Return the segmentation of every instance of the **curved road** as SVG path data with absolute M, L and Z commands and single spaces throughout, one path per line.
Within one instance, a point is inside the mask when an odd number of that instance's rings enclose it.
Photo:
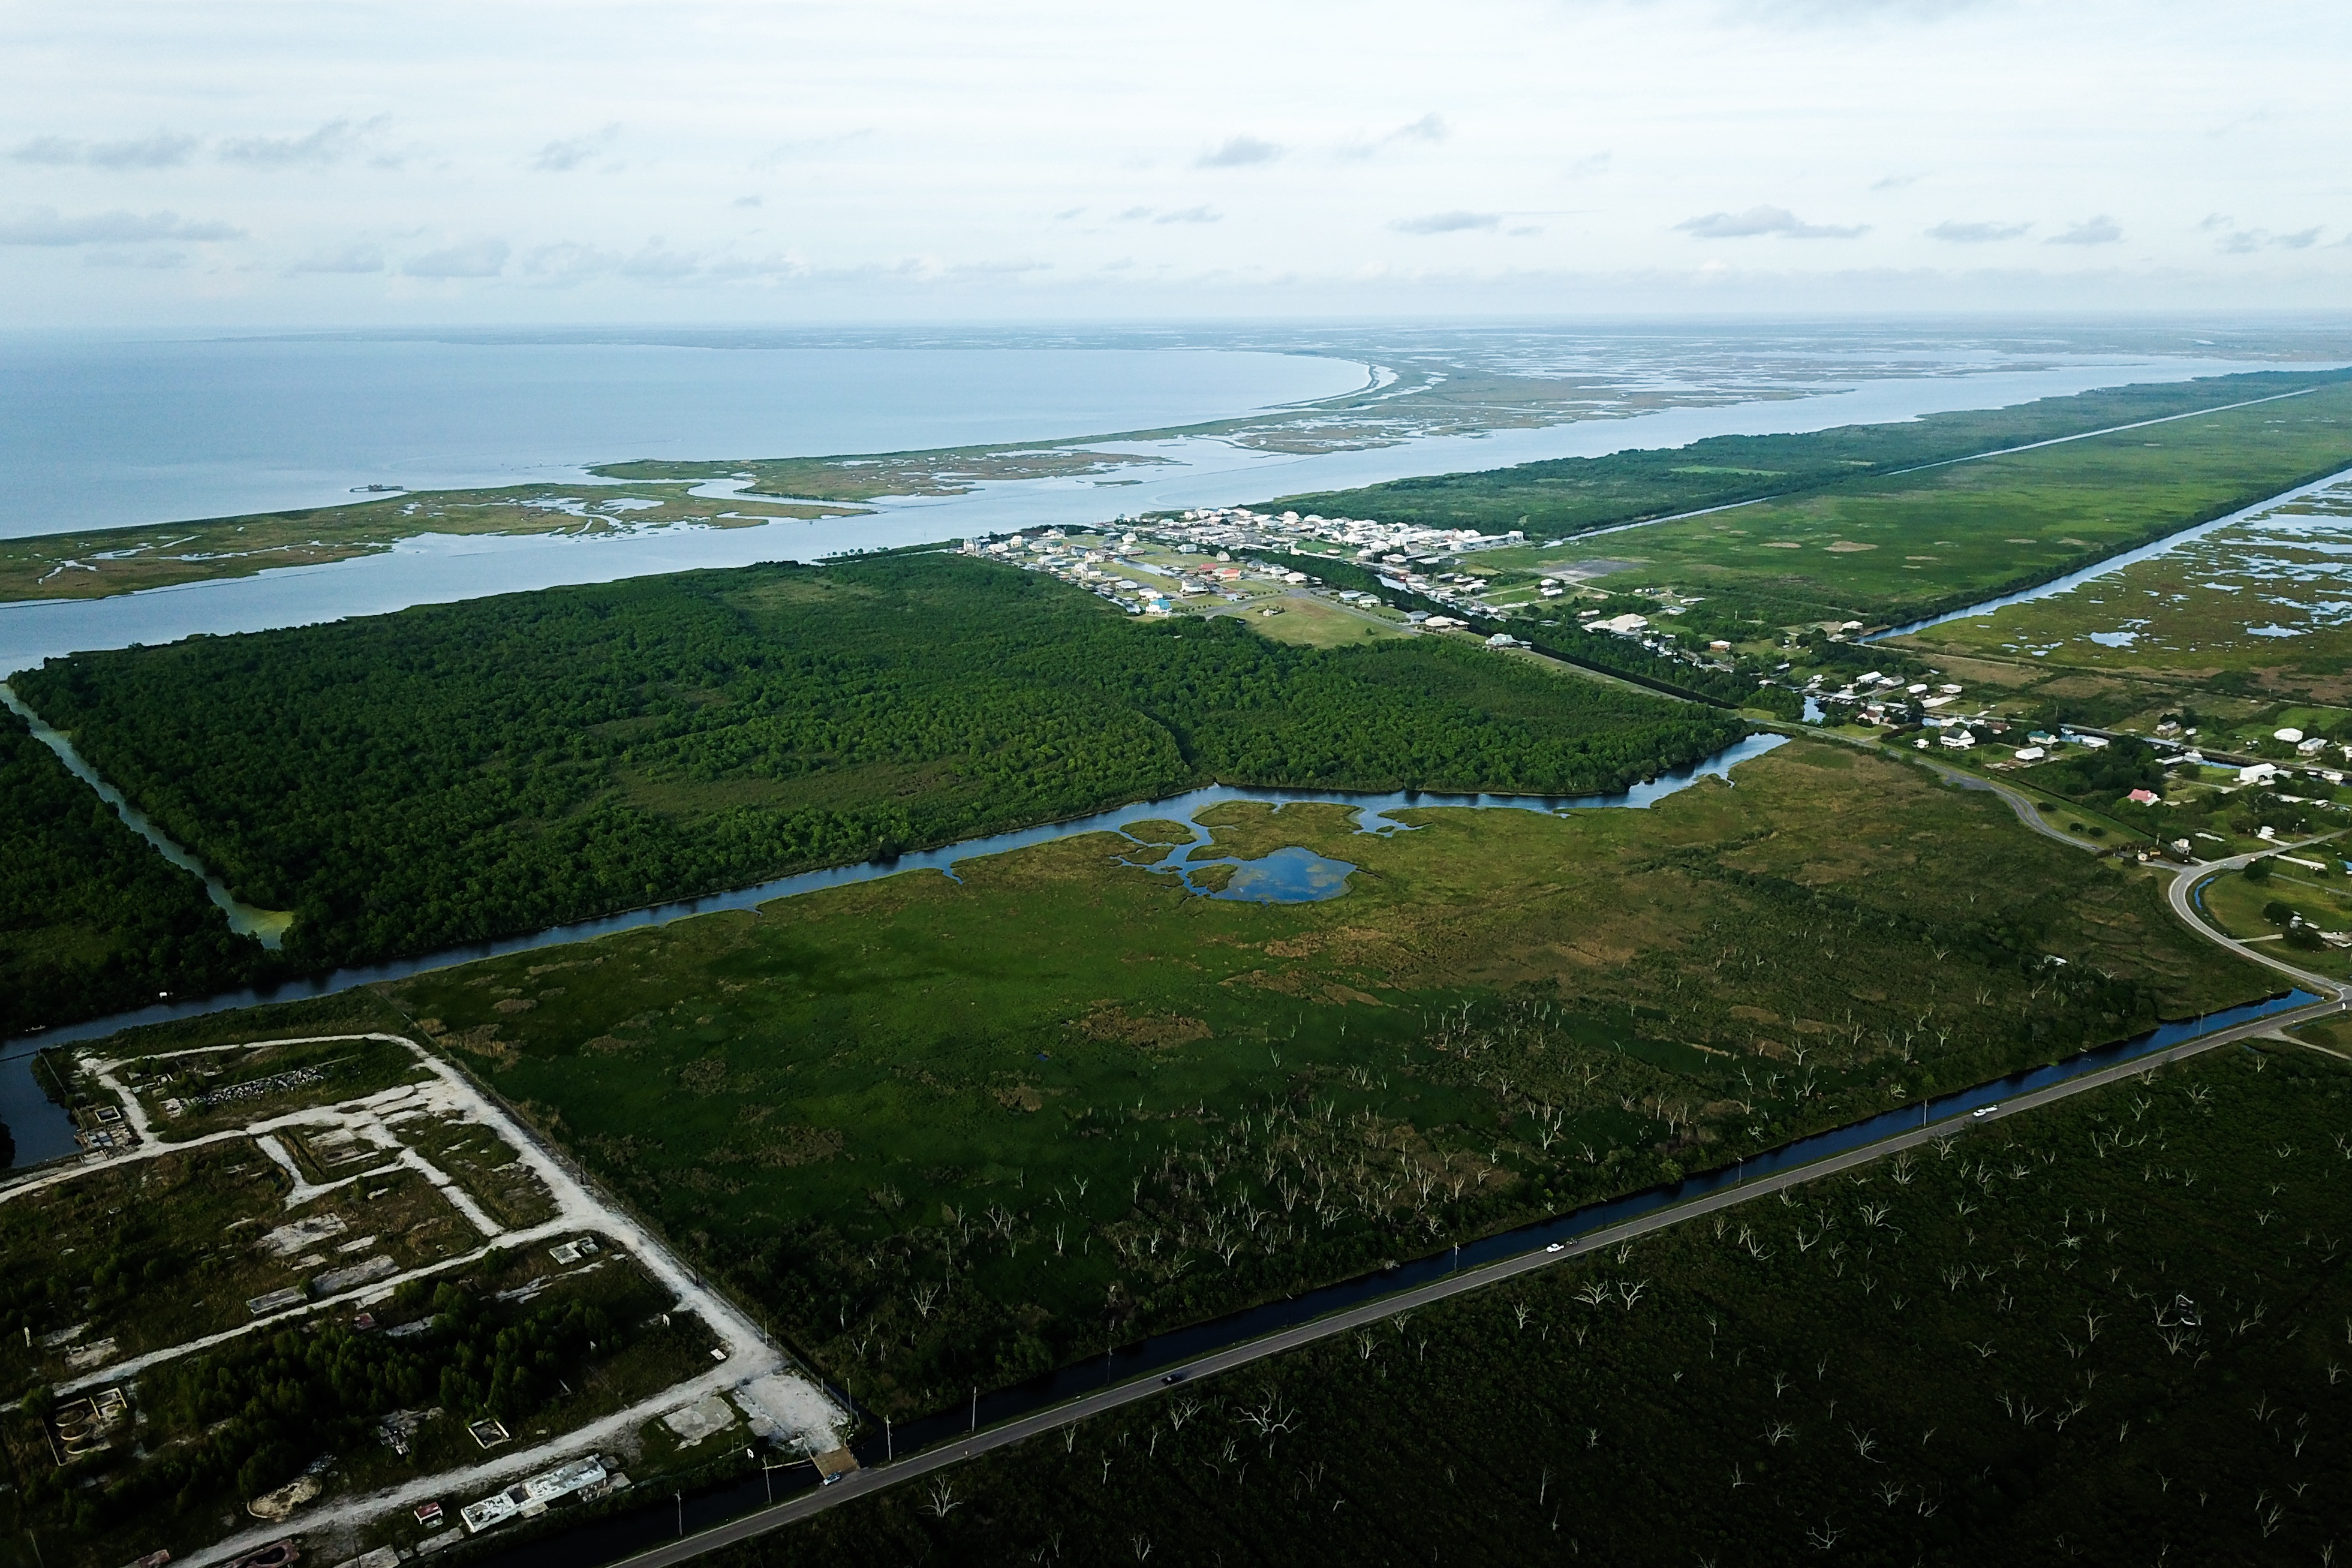
M 1916 1146 L 2217 1049 L 2352 1009 L 2352 985 L 2309 973 L 2217 931 L 2196 915 L 2189 897 L 2194 883 L 2273 851 L 2267 850 L 2179 868 L 2168 891 L 2172 908 L 2200 934 L 2327 999 L 2217 1031 L 2162 1051 L 2009 1100 L 1982 1116 L 1956 1116 L 1580 1237 L 1556 1253 L 1537 1251 L 1474 1269 L 1135 1379 L 883 1466 L 857 1470 L 815 1490 L 624 1560 L 614 1568 L 674 1568 L 698 1555 L 742 1542 L 863 1496 L 933 1474 L 982 1455 L 1043 1436 L 1059 1427 L 1164 1394 L 1171 1373 L 1181 1381 L 1217 1375 L 1465 1293 L 1482 1289 Z M 2094 848 L 2042 821 L 2033 800 L 2005 786 L 1926 758 L 1916 758 L 1954 783 L 1998 794 L 2035 832 L 2078 849 Z M 1831 737 L 1875 747 L 1877 743 Z

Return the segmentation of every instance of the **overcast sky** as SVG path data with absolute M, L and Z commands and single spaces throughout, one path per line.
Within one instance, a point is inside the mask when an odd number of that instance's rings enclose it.
M 1179 6 L 1002 0 L 612 4 L 20 1 L 0 11 L 0 324 L 16 327 L 175 323 L 842 319 L 2078 308 L 2333 309 L 2352 305 L 2351 29 L 2341 0 L 2236 5 L 2152 0 L 1191 0 Z

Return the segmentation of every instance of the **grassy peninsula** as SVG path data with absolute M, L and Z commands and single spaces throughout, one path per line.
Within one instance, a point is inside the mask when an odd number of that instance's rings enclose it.
M 1403 479 L 1354 489 L 1285 496 L 1276 507 L 1441 528 L 1522 529 L 1538 540 L 1695 510 L 1838 487 L 1858 479 L 1882 479 L 1904 470 L 2149 420 L 2165 420 L 2305 390 L 2345 386 L 2352 372 L 2282 371 L 2096 390 L 2006 408 L 1933 414 L 1914 420 L 1784 435 L 1713 437 L 1683 446 L 1531 463 L 1507 468 Z M 2140 440 L 2168 441 L 2191 420 L 2152 430 Z

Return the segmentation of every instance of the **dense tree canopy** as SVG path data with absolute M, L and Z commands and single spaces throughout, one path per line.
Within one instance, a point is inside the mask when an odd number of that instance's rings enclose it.
M 1232 622 L 1139 622 L 1050 578 L 936 554 L 691 574 L 498 598 L 303 629 L 72 657 L 19 678 L 19 688 L 112 779 L 253 903 L 298 912 L 288 951 L 317 963 L 421 951 L 1172 792 L 1207 781 L 1577 793 L 1614 788 L 1717 750 L 1740 732 L 1731 717 L 1559 674 L 1438 638 L 1329 652 L 1273 643 Z
M 208 991 L 244 983 L 267 956 L 254 939 L 234 936 L 197 879 L 166 862 L 42 744 L 15 715 L 0 711 L 0 1037 L 151 1001 L 159 990 Z

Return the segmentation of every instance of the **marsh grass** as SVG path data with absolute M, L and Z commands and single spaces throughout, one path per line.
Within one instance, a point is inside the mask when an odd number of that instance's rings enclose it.
M 923 1410 L 1122 1341 L 1660 1179 L 2272 988 L 2173 923 L 2147 882 L 2027 836 L 1999 801 L 1947 788 L 1906 764 L 1801 742 L 1640 812 L 1409 811 L 1410 832 L 1360 835 L 1338 807 L 1229 804 L 1202 814 L 1221 853 L 1251 857 L 1294 843 L 1357 865 L 1344 897 L 1282 907 L 1201 898 L 1130 862 L 1129 841 L 1105 834 L 844 889 L 585 945 L 417 976 L 390 997 L 873 1407 Z
M 719 1568 L 793 1568 L 802 1563 L 1173 1562 L 1517 1563 L 1581 1560 L 1626 1564 L 2062 1562 L 2098 1564 L 2325 1563 L 2345 1523 L 2336 1476 L 2352 1437 L 2347 1138 L 2352 1136 L 2352 1066 L 2301 1048 L 2263 1041 L 2132 1080 L 1565 1265 L 1208 1381 L 800 1523 L 727 1552 Z

